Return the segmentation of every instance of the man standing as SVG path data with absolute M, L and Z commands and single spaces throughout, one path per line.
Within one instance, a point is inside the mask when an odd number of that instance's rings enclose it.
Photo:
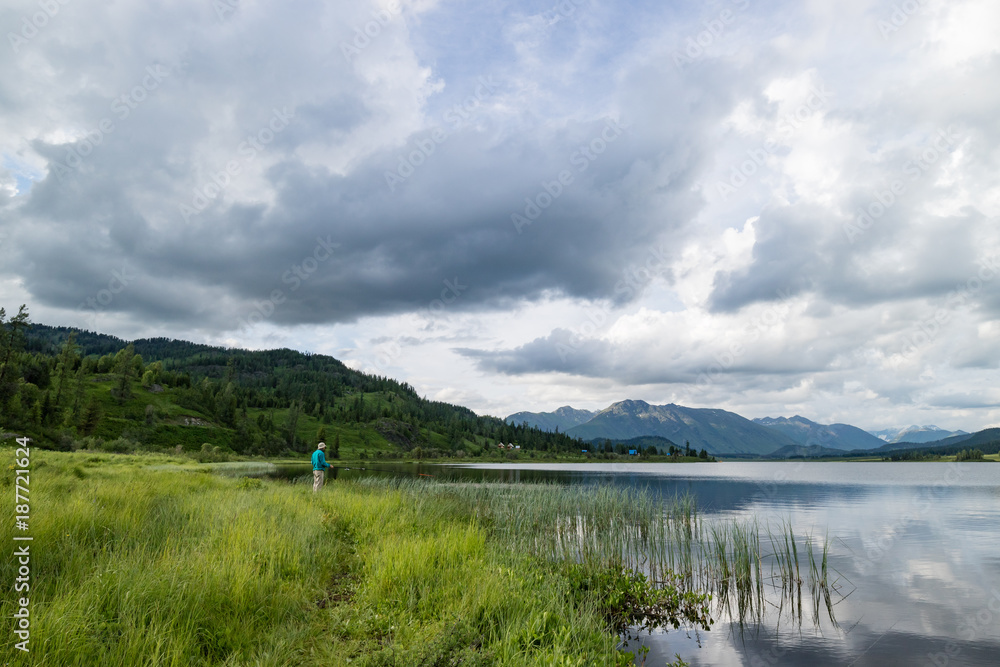
M 312 458 L 314 482 L 313 483 L 313 493 L 317 492 L 323 486 L 324 482 L 325 472 L 329 465 L 326 461 L 324 451 L 326 447 L 325 442 L 320 442 L 317 446 L 317 450 L 313 453 Z

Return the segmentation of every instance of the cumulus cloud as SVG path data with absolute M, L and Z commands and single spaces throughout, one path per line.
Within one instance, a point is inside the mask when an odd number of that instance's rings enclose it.
M 60 324 L 113 326 L 119 332 L 173 335 L 258 346 L 274 341 L 331 351 L 364 368 L 389 338 L 409 353 L 393 356 L 387 368 L 435 396 L 468 396 L 478 410 L 550 409 L 575 398 L 592 408 L 613 397 L 677 400 L 775 414 L 797 407 L 812 418 L 862 413 L 871 423 L 940 407 L 955 420 L 997 420 L 992 401 L 958 400 L 962 383 L 979 383 L 991 370 L 1000 297 L 997 83 L 996 7 L 984 0 L 932 4 L 894 24 L 880 3 L 721 3 L 697 8 L 648 3 L 628 8 L 596 2 L 490 5 L 423 2 L 334 4 L 314 0 L 289 10 L 258 3 L 66 6 L 36 31 L 18 32 L 38 6 L 28 1 L 9 4 L 0 15 L 16 37 L 0 57 L 0 95 L 6 131 L 0 135 L 0 283 Z M 546 405 L 517 404 L 529 384 L 528 393 Z M 438 354 L 438 371 L 416 359 Z

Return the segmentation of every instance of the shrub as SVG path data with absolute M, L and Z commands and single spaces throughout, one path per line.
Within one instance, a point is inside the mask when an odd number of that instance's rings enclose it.
M 229 461 L 229 455 L 225 452 L 221 451 L 220 447 L 212 445 L 211 443 L 203 443 L 199 452 L 195 454 L 195 459 L 200 463 Z
M 106 452 L 119 454 L 132 452 L 136 449 L 137 443 L 126 438 L 121 437 L 111 441 L 105 441 L 100 444 L 100 449 Z

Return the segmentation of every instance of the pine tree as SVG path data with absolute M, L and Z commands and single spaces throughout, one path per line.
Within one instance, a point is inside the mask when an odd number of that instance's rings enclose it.
M 102 412 L 99 404 L 95 398 L 92 398 L 84 412 L 80 425 L 80 429 L 84 435 L 89 435 L 93 433 L 100 421 L 102 416 Z
M 80 414 L 82 399 L 83 399 L 85 384 L 84 385 L 85 370 L 83 366 L 81 365 L 76 374 L 75 379 L 76 384 L 75 385 L 74 400 L 72 408 L 72 414 L 75 418 Z
M 288 420 L 286 424 L 286 440 L 290 449 L 295 452 L 297 440 L 297 429 L 301 411 L 301 404 L 297 401 L 293 401 L 289 410 L 288 416 Z
M 0 307 L 0 408 L 6 408 L 7 404 L 17 393 L 18 370 L 14 367 L 13 355 L 19 349 L 22 338 L 21 329 L 30 326 L 29 317 L 26 305 L 21 305 L 17 315 L 8 320 L 5 326 L 6 313 L 4 309 Z
M 59 355 L 56 374 L 58 384 L 55 399 L 55 405 L 57 408 L 62 406 L 62 397 L 65 386 L 69 376 L 79 357 L 77 353 L 78 347 L 75 342 L 76 332 L 71 332 L 65 342 Z
M 117 353 L 114 362 L 114 372 L 117 376 L 117 398 L 122 404 L 131 397 L 131 381 L 136 369 L 134 360 L 136 356 L 133 343 L 129 343 L 126 347 Z

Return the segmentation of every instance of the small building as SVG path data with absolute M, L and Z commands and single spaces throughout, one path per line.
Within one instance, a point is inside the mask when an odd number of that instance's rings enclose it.
M 628 453 L 630 456 L 635 455 L 638 453 L 636 449 L 630 449 L 629 448 Z

